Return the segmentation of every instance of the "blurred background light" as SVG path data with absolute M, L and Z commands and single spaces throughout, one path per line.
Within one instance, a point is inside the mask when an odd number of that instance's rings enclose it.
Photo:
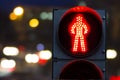
M 115 59 L 117 56 L 117 51 L 113 49 L 108 49 L 106 53 L 107 53 L 106 57 L 108 58 L 106 59 Z
M 52 13 L 53 12 L 49 12 L 48 15 L 48 20 L 52 20 L 52 16 L 53 18 Z
M 40 43 L 39 44 L 38 43 L 36 47 L 38 51 L 44 50 L 45 46 L 44 48 L 44 44 Z
M 11 59 L 9 59 L 9 60 L 4 58 L 4 59 L 1 60 L 1 64 L 0 62 L 2 68 L 4 68 L 11 69 L 16 67 L 16 63 L 15 60 Z
M 120 76 L 118 76 L 112 75 L 109 80 L 120 80 Z
M 16 20 L 17 18 L 17 17 L 12 11 L 12 14 L 11 12 L 9 16 L 10 20 Z
M 9 76 L 14 70 L 15 72 L 16 64 L 15 60 L 11 59 L 2 58 L 0 61 L 0 77 L 2 77 Z
M 52 52 L 49 50 L 43 50 L 38 53 L 40 59 L 47 60 L 51 59 L 52 55 Z
M 19 52 L 24 52 L 25 50 L 25 46 L 21 45 L 19 45 L 18 48 Z
M 38 55 L 36 54 L 26 54 L 25 59 L 26 62 L 29 63 L 38 63 L 39 59 Z
M 48 13 L 46 12 L 41 12 L 40 15 L 40 19 L 45 20 L 48 18 Z
M 4 69 L 0 67 L 0 77 L 5 77 L 10 75 L 11 73 L 9 70 L 5 69 Z
M 30 27 L 34 28 L 38 27 L 39 23 L 39 20 L 35 18 L 34 18 L 29 21 L 29 25 Z
M 9 46 L 7 46 L 3 48 L 3 51 L 4 55 L 9 56 L 17 56 L 19 53 L 19 51 L 17 47 Z
M 19 16 L 24 14 L 24 10 L 21 6 L 17 6 L 19 7 L 14 8 L 13 13 L 14 11 L 14 14 Z
M 43 50 L 38 52 L 39 60 L 39 64 L 43 66 L 47 64 L 46 63 L 52 58 L 52 52 L 49 50 Z
M 52 12 L 41 12 L 40 15 L 40 19 L 45 20 L 52 20 Z

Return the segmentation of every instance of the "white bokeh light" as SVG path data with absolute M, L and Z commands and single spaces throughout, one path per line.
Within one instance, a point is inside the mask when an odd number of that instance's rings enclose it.
M 7 69 L 11 68 L 15 68 L 16 64 L 15 60 L 11 59 L 10 60 L 6 59 L 2 59 L 0 65 L 1 63 L 1 67 L 4 68 L 9 68 Z
M 14 15 L 19 15 L 17 16 L 22 15 L 23 15 L 24 11 L 24 9 L 20 6 L 17 7 L 12 11 L 16 14 Z
M 40 54 L 38 54 L 40 59 L 48 60 L 51 59 L 52 55 L 51 51 L 47 50 L 43 50 L 38 53 Z
M 26 62 L 29 63 L 37 63 L 39 60 L 39 58 L 37 54 L 26 54 L 25 59 Z
M 4 55 L 11 56 L 17 56 L 19 53 L 19 51 L 17 47 L 9 46 L 7 46 L 3 48 L 3 51 Z
M 106 53 L 107 60 L 108 59 L 115 59 L 117 57 L 117 53 L 116 50 L 112 49 L 108 49 Z

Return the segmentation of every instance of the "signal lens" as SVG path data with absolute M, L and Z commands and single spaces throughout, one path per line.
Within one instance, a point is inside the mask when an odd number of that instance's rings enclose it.
M 60 75 L 59 79 L 62 80 L 70 80 L 72 79 L 77 80 L 75 79 L 80 80 L 90 80 L 88 79 L 93 80 L 91 79 L 98 80 L 102 80 L 102 71 L 94 64 L 88 61 L 84 60 L 76 60 L 74 61 L 73 61 L 69 63 L 65 66 L 60 74 Z
M 98 13 L 92 9 L 91 8 L 78 6 L 79 7 L 72 8 L 70 9 L 66 12 L 65 13 L 61 19 L 59 26 L 58 33 L 59 41 L 62 46 L 62 47 L 66 52 L 72 56 L 77 57 L 85 57 L 91 54 L 93 54 L 93 50 L 97 49 L 98 45 L 99 46 L 102 36 L 102 21 Z

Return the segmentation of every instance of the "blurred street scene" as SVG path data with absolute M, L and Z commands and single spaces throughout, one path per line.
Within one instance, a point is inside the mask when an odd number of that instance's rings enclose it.
M 120 31 L 120 19 L 119 0 L 111 0 L 107 1 L 101 0 L 51 0 L 53 1 L 47 0 L 2 0 L 0 3 L 0 80 L 52 80 L 51 75 L 52 77 L 52 43 L 53 21 L 52 23 L 53 15 L 53 9 L 68 9 L 75 6 L 81 5 L 90 7 L 94 9 L 105 9 L 107 14 L 106 13 L 107 18 L 106 35 L 106 74 L 108 78 L 106 79 L 111 80 L 113 80 L 113 77 L 118 76 L 120 76 L 120 35 L 119 37 Z

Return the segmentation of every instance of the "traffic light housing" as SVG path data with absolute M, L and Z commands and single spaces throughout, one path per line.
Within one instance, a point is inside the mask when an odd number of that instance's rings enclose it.
M 78 6 L 65 10 L 60 10 L 56 9 L 52 12 L 54 12 L 53 23 L 54 23 L 53 34 L 53 62 L 53 77 L 52 75 L 53 80 L 62 79 L 102 79 L 104 80 L 105 78 L 105 71 L 104 73 L 105 67 L 105 22 L 106 24 L 105 15 L 105 10 L 94 10 L 88 7 L 82 6 Z M 88 65 L 88 69 L 87 67 Z M 88 77 L 85 77 L 86 76 Z

